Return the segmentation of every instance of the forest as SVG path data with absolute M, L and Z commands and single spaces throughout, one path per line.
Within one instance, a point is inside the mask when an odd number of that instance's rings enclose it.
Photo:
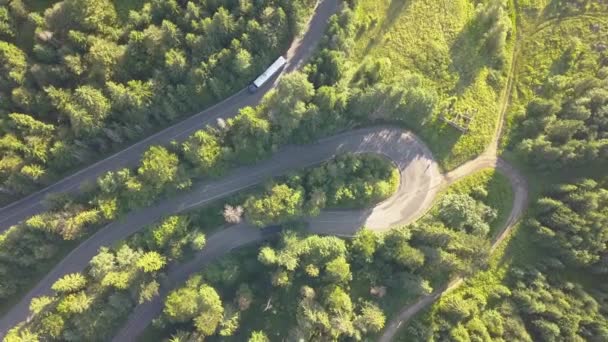
M 140 6 L 116 6 L 112 1 L 68 0 L 58 2 L 43 12 L 34 12 L 27 7 L 30 1 L 0 1 L 0 135 L 0 185 L 3 201 L 10 200 L 49 184 L 63 175 L 146 136 L 156 130 L 211 105 L 241 89 L 282 51 L 299 32 L 300 18 L 307 17 L 312 0 L 292 1 L 275 0 L 261 1 L 195 1 L 157 0 L 147 1 Z
M 488 256 L 490 229 L 498 224 L 506 212 L 500 205 L 510 199 L 488 194 L 504 188 L 506 180 L 491 170 L 484 170 L 457 183 L 438 199 L 431 212 L 415 225 L 399 227 L 384 233 L 363 229 L 352 239 L 307 234 L 301 231 L 287 230 L 280 237 L 261 247 L 251 246 L 227 256 L 205 268 L 167 296 L 161 317 L 155 321 L 142 340 L 166 338 L 182 340 L 206 339 L 236 341 L 267 341 L 276 339 L 303 340 L 337 340 L 347 338 L 358 340 L 374 337 L 384 326 L 389 315 L 402 305 L 421 295 L 430 293 L 452 275 L 462 272 L 473 272 L 477 264 L 483 264 Z M 468 216 L 463 217 L 458 209 L 462 200 L 466 202 Z
M 217 121 L 180 142 L 148 148 L 135 167 L 109 171 L 74 195 L 55 195 L 45 199 L 46 210 L 0 234 L 0 312 L 4 312 L 70 251 L 100 229 L 136 211 L 189 191 L 199 182 L 220 179 L 236 169 L 261 162 L 288 145 L 317 144 L 320 139 L 356 128 L 387 124 L 413 131 L 429 148 L 446 178 L 464 162 L 491 157 L 516 169 L 525 177 L 526 198 L 516 204 L 512 179 L 493 169 L 483 169 L 453 183 L 446 181 L 426 214 L 412 223 L 380 233 L 364 226 L 352 237 L 317 235 L 308 232 L 308 221 L 324 211 L 371 208 L 391 196 L 403 180 L 394 165 L 382 156 L 341 154 L 321 164 L 280 176 L 199 208 L 166 217 L 115 245 L 102 247 L 83 272 L 66 274 L 52 285 L 53 294 L 33 299 L 30 319 L 11 330 L 5 341 L 110 340 L 138 305 L 161 298 L 163 310 L 139 339 L 170 341 L 376 340 L 403 309 L 437 293 L 443 294 L 400 325 L 397 341 L 608 341 L 608 177 L 608 3 L 586 0 L 459 0 L 440 2 L 420 0 L 342 0 L 313 56 L 301 70 L 285 74 L 255 107 L 244 107 L 230 119 Z M 33 12 L 30 1 L 0 2 L 0 177 L 3 200 L 12 200 L 213 104 L 243 88 L 298 36 L 316 1 L 248 0 L 147 0 L 138 5 L 108 1 L 65 0 Z M 170 271 L 206 251 L 209 236 L 240 224 L 269 234 L 263 242 L 233 250 L 192 274 L 187 282 L 167 287 Z M 515 223 L 508 214 L 521 203 L 523 217 Z M 444 290 L 453 280 L 463 280 L 456 287 Z
M 372 155 L 343 155 L 316 167 L 271 182 L 260 188 L 214 204 L 210 207 L 164 218 L 158 223 L 131 237 L 119 246 L 112 248 L 103 247 L 96 256 L 91 259 L 85 272 L 68 274 L 55 282 L 52 287 L 56 296 L 44 296 L 33 299 L 30 308 L 34 316 L 19 333 L 17 328 L 7 339 L 25 339 L 28 334 L 44 340 L 73 340 L 102 341 L 112 337 L 116 330 L 136 305 L 146 302 L 157 296 L 170 264 L 184 263 L 206 246 L 206 235 L 220 229 L 223 225 L 240 223 L 244 219 L 255 225 L 266 225 L 294 222 L 305 215 L 316 215 L 323 207 L 363 206 L 382 200 L 394 192 L 398 182 L 393 165 L 385 159 Z M 364 194 L 354 199 L 341 194 L 370 188 L 374 190 L 365 198 Z M 265 209 L 261 214 L 255 203 L 263 200 Z M 325 177 L 329 170 L 334 170 L 334 178 Z M 180 296 L 182 300 L 189 301 L 188 296 Z

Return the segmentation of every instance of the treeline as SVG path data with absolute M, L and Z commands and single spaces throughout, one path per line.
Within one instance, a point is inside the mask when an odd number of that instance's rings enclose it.
M 113 1 L 63 0 L 41 14 L 29 11 L 21 0 L 0 5 L 0 110 L 0 188 L 7 198 L 27 193 L 54 180 L 64 172 L 145 135 L 155 129 L 220 100 L 240 89 L 282 52 L 296 34 L 301 22 L 307 18 L 314 0 L 208 1 L 151 0 L 129 13 L 117 13 Z
M 431 212 L 421 223 L 397 228 L 385 233 L 377 233 L 363 228 L 352 240 L 314 235 L 309 236 L 286 230 L 278 240 L 260 248 L 255 262 L 256 251 L 236 253 L 206 268 L 185 286 L 171 293 L 167 298 L 162 316 L 154 322 L 154 332 L 160 336 L 185 339 L 220 338 L 226 340 L 266 341 L 270 338 L 293 340 L 323 340 L 362 339 L 371 338 L 384 327 L 386 316 L 393 313 L 405 302 L 431 292 L 452 276 L 473 271 L 475 266 L 484 265 L 490 244 L 488 235 L 481 229 L 471 229 L 479 224 L 467 215 L 483 218 L 486 224 L 494 224 L 496 212 L 487 205 L 486 181 L 488 177 L 476 179 L 474 187 L 464 186 L 444 195 Z M 456 197 L 473 199 L 475 210 L 459 207 Z M 444 212 L 450 212 L 444 217 L 438 216 Z
M 131 237 L 115 250 L 104 247 L 91 261 L 85 272 L 65 275 L 52 286 L 55 296 L 46 296 L 33 299 L 31 304 L 32 318 L 13 330 L 7 340 L 36 336 L 40 339 L 66 340 L 70 339 L 94 341 L 111 339 L 112 335 L 136 305 L 150 300 L 159 294 L 160 284 L 164 276 L 164 269 L 167 264 L 181 262 L 204 248 L 206 243 L 205 230 L 216 228 L 212 223 L 221 224 L 218 219 L 221 209 L 213 205 L 208 208 L 177 216 L 171 216 Z M 310 181 L 310 188 L 324 195 L 324 188 L 345 189 L 356 189 L 363 185 L 395 183 L 393 165 L 388 161 L 372 155 L 345 155 L 306 171 L 299 172 L 287 178 L 286 183 L 294 186 L 295 182 Z M 223 213 L 226 223 L 237 223 L 244 213 L 227 208 L 234 208 L 242 196 L 228 199 Z M 334 177 L 344 174 L 344 178 L 324 178 L 328 170 L 334 170 Z M 363 196 L 359 203 L 368 204 L 373 198 Z M 342 203 L 339 198 L 327 201 L 334 205 Z M 321 177 L 322 184 L 314 183 L 315 177 Z M 316 210 L 322 209 L 320 202 L 311 202 L 317 205 Z M 249 198 L 264 198 L 262 193 Z M 182 300 L 192 299 L 186 296 Z M 278 209 L 281 214 L 285 209 Z M 346 201 L 350 206 L 354 203 Z
M 0 288 L 0 299 L 9 296 L 22 284 L 28 283 L 34 273 L 43 271 L 57 254 L 63 241 L 77 240 L 89 234 L 97 228 L 136 208 L 149 205 L 160 198 L 188 188 L 194 179 L 221 175 L 226 169 L 262 159 L 284 144 L 294 142 L 306 142 L 342 129 L 349 120 L 347 108 L 350 104 L 348 92 L 340 93 L 336 88 L 326 87 L 315 89 L 304 74 L 293 73 L 284 77 L 277 88 L 268 94 L 257 108 L 243 108 L 235 117 L 225 121 L 220 120 L 217 126 L 198 131 L 181 144 L 175 144 L 166 147 L 154 146 L 145 152 L 138 167 L 113 171 L 104 174 L 82 194 L 75 196 L 59 196 L 50 200 L 51 210 L 27 219 L 0 236 L 0 279 L 7 279 Z M 355 203 L 367 197 L 355 198 L 351 196 L 366 196 L 363 190 L 354 188 L 342 190 L 343 202 L 335 204 L 348 205 L 348 201 Z M 379 196 L 386 190 L 379 190 L 369 198 Z
M 151 204 L 160 197 L 187 188 L 194 178 L 219 175 L 232 166 L 259 160 L 286 143 L 310 141 L 346 128 L 392 117 L 407 120 L 408 116 L 424 118 L 435 110 L 437 97 L 425 91 L 417 77 L 408 78 L 402 85 L 384 85 L 376 82 L 374 86 L 349 87 L 315 84 L 309 79 L 323 70 L 315 70 L 320 62 L 315 62 L 307 68 L 309 74 L 294 73 L 283 78 L 278 87 L 267 95 L 257 108 L 245 108 L 235 117 L 195 133 L 179 146 L 153 147 L 145 153 L 138 168 L 112 171 L 102 176 L 83 194 L 70 198 L 61 197 L 53 199 L 49 211 L 28 219 L 0 236 L 0 277 L 3 281 L 0 287 L 0 299 L 13 295 L 16 289 L 29 282 L 33 275 L 44 271 L 59 253 L 64 242 L 79 239 L 134 208 Z M 333 17 L 321 56 L 328 51 L 343 51 L 356 32 L 351 28 L 353 12 L 348 6 L 338 15 Z M 345 206 L 351 196 L 366 196 L 363 190 L 354 188 L 341 190 Z M 372 66 L 362 72 L 361 80 L 375 80 L 378 69 Z M 67 156 L 74 153 L 61 153 Z M 343 27 L 350 28 L 343 32 Z
M 417 320 L 407 328 L 406 334 L 399 340 L 406 341 L 425 341 L 434 340 L 467 341 L 477 340 L 486 341 L 500 340 L 509 341 L 603 341 L 608 339 L 608 321 L 605 316 L 606 305 L 602 295 L 599 300 L 580 285 L 572 282 L 566 282 L 554 273 L 558 270 L 545 266 L 538 268 L 530 266 L 525 268 L 515 267 L 509 271 L 508 278 L 504 283 L 487 282 L 462 289 L 441 299 L 433 308 L 432 314 Z
M 283 235 L 279 244 L 282 248 L 276 252 L 290 258 L 292 266 L 288 274 L 271 277 L 272 264 L 276 262 L 275 250 L 267 246 L 259 251 L 259 261 L 255 262 L 255 254 L 249 253 L 238 258 L 230 257 L 206 268 L 200 276 L 193 276 L 185 286 L 170 293 L 166 300 L 162 316 L 154 323 L 158 328 L 180 327 L 172 336 L 193 340 L 216 336 L 229 339 L 245 340 L 251 336 L 250 341 L 255 338 L 283 336 L 290 339 L 309 338 L 313 336 L 318 338 L 346 336 L 359 336 L 378 331 L 383 327 L 385 319 L 384 314 L 372 300 L 358 303 L 352 302 L 347 289 L 353 278 L 347 260 L 348 254 L 346 242 L 340 238 L 315 236 L 301 237 L 291 231 Z M 254 333 L 244 330 L 250 327 L 252 320 L 259 321 L 253 315 L 275 316 L 276 330 L 263 331 L 258 327 Z M 301 278 L 292 286 L 287 284 L 289 276 Z M 297 264 L 306 265 L 307 273 L 300 269 L 294 269 Z M 287 310 L 289 316 L 276 311 Z M 316 319 L 324 320 L 320 326 Z M 268 287 L 270 281 L 274 284 L 272 288 Z M 254 259 L 247 261 L 244 256 Z
M 538 249 L 536 257 L 530 257 L 531 251 L 507 250 L 506 254 L 511 261 L 505 266 L 502 259 L 488 270 L 477 274 L 458 290 L 445 296 L 427 312 L 410 323 L 399 341 L 421 341 L 438 340 L 461 341 L 483 340 L 526 341 L 605 341 L 608 337 L 608 326 L 605 287 L 607 246 L 608 192 L 605 185 L 590 179 L 585 179 L 577 182 L 555 185 L 534 203 L 529 217 L 516 232 L 521 235 L 524 229 L 533 233 L 522 238 L 529 240 L 525 247 Z
M 197 132 L 181 145 L 173 145 L 166 147 L 154 146 L 145 152 L 137 168 L 112 171 L 100 176 L 95 184 L 76 196 L 56 196 L 49 200 L 51 209 L 46 212 L 36 215 L 13 227 L 0 236 L 0 277 L 3 281 L 0 287 L 0 299 L 10 296 L 21 286 L 28 283 L 37 272 L 43 272 L 59 253 L 65 241 L 79 240 L 99 227 L 136 208 L 149 205 L 162 196 L 169 196 L 190 186 L 193 178 L 217 175 L 228 167 L 253 162 L 266 156 L 281 145 L 294 140 L 294 130 L 302 129 L 301 116 L 309 110 L 314 110 L 315 106 L 308 103 L 314 94 L 314 88 L 302 74 L 295 73 L 286 77 L 276 91 L 269 94 L 258 108 L 245 108 L 234 118 Z M 302 112 L 294 112 L 286 108 L 304 108 Z

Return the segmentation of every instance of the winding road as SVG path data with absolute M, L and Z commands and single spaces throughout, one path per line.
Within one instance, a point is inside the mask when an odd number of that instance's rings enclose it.
M 234 169 L 221 179 L 204 181 L 196 184 L 190 190 L 146 208 L 132 212 L 120 219 L 105 226 L 77 247 L 58 264 L 0 320 L 0 339 L 12 327 L 28 319 L 30 300 L 35 297 L 52 294 L 51 285 L 65 274 L 83 271 L 101 246 L 113 245 L 163 217 L 205 205 L 278 176 L 326 161 L 342 153 L 372 153 L 384 155 L 395 163 L 401 175 L 401 182 L 395 194 L 373 208 L 353 211 L 326 211 L 309 221 L 312 233 L 352 236 L 362 225 L 377 231 L 385 231 L 396 225 L 407 224 L 419 218 L 430 208 L 437 193 L 455 181 L 482 169 L 494 167 L 509 178 L 515 193 L 515 201 L 508 220 L 497 241 L 505 237 L 515 222 L 521 217 L 527 201 L 527 189 L 525 179 L 511 166 L 491 153 L 486 153 L 447 174 L 442 174 L 429 149 L 414 134 L 395 127 L 379 126 L 347 132 L 307 145 L 285 147 L 266 160 L 255 165 Z M 41 201 L 48 193 L 76 191 L 83 182 L 92 180 L 107 171 L 136 165 L 142 153 L 151 145 L 165 144 L 173 140 L 182 140 L 194 132 L 219 118 L 226 118 L 236 114 L 241 107 L 256 104 L 276 82 L 253 96 L 242 91 L 219 104 L 85 169 L 39 192 L 0 210 L 0 231 L 44 209 Z M 261 241 L 275 233 L 240 224 L 230 227 L 208 237 L 206 248 L 188 263 L 171 266 L 168 271 L 168 281 L 161 287 L 161 296 L 136 308 L 116 337 L 114 341 L 133 341 L 162 310 L 164 296 L 172 289 L 180 285 L 193 273 L 198 271 L 206 264 L 238 247 Z M 320 0 L 305 35 L 294 43 L 287 53 L 288 64 L 284 72 L 289 72 L 301 67 L 312 53 L 317 43 L 323 35 L 328 18 L 338 10 L 338 0 Z M 431 303 L 454 284 L 453 283 L 407 307 L 393 322 L 388 324 L 383 340 L 389 341 L 402 323 L 418 311 Z
M 325 211 L 319 216 L 308 220 L 310 231 L 314 233 L 351 237 L 363 226 L 376 231 L 385 231 L 393 227 L 413 222 L 425 213 L 430 208 L 437 193 L 462 178 L 487 168 L 495 168 L 509 179 L 514 191 L 514 205 L 503 227 L 512 227 L 520 218 L 526 206 L 528 193 L 525 179 L 513 168 L 501 159 L 481 157 L 467 163 L 447 174 L 442 175 L 437 164 L 426 146 L 411 133 L 389 127 L 378 127 L 355 131 L 321 141 L 315 145 L 302 147 L 307 151 L 300 156 L 317 153 L 314 147 L 320 145 L 338 147 L 338 152 L 367 153 L 375 153 L 384 155 L 395 163 L 401 175 L 400 185 L 395 194 L 372 209 L 341 211 Z M 267 233 L 243 223 L 218 232 L 210 237 L 204 250 L 189 262 L 174 266 L 168 270 L 167 283 L 163 284 L 160 295 L 151 301 L 138 306 L 130 316 L 127 322 L 112 341 L 135 341 L 155 317 L 161 314 L 165 296 L 173 289 L 184 284 L 189 276 L 201 270 L 205 265 L 237 248 L 260 242 L 276 232 Z M 458 279 L 448 285 L 437 290 L 404 309 L 397 319 L 386 327 L 382 341 L 391 341 L 403 321 L 409 318 L 433 302 L 448 290 L 459 285 L 463 281 Z M 506 236 L 506 229 L 502 229 L 501 236 Z M 326 157 L 330 155 L 321 153 Z
M 445 181 L 428 148 L 412 134 L 397 128 L 385 127 L 372 127 L 352 131 L 321 140 L 313 144 L 289 146 L 277 152 L 270 158 L 254 165 L 234 169 L 221 179 L 204 181 L 197 184 L 190 190 L 146 208 L 131 212 L 119 220 L 108 224 L 78 246 L 58 264 L 16 305 L 0 320 L 0 331 L 5 332 L 13 326 L 27 319 L 29 312 L 29 304 L 32 298 L 52 294 L 51 285 L 65 274 L 83 271 L 101 246 L 111 246 L 164 217 L 204 205 L 281 175 L 323 162 L 343 153 L 372 153 L 384 155 L 394 162 L 401 174 L 402 181 L 395 195 L 374 208 L 355 212 L 344 211 L 324 213 L 311 222 L 317 233 L 344 235 L 351 235 L 363 225 L 383 230 L 400 223 L 408 222 L 417 218 L 430 206 L 436 193 Z M 232 248 L 252 242 L 251 238 L 259 234 L 259 229 L 241 226 L 241 230 L 234 234 L 234 228 L 222 231 L 210 238 L 203 256 L 217 248 L 225 253 Z
M 71 193 L 79 190 L 81 185 L 90 182 L 94 182 L 101 175 L 109 171 L 136 166 L 144 152 L 152 145 L 166 145 L 173 141 L 182 141 L 195 132 L 210 124 L 214 124 L 219 118 L 227 119 L 236 115 L 240 108 L 257 105 L 265 94 L 276 86 L 276 82 L 265 85 L 254 94 L 250 94 L 245 88 L 221 102 L 172 126 L 165 129 L 109 157 L 87 167 L 45 188 L 20 200 L 14 202 L 0 209 L 0 234 L 19 222 L 45 210 L 44 200 L 47 195 L 55 193 Z M 320 0 L 314 11 L 308 24 L 308 28 L 303 36 L 294 41 L 285 55 L 287 63 L 281 74 L 292 72 L 301 68 L 313 53 L 318 43 L 323 37 L 329 18 L 338 11 L 339 0 Z

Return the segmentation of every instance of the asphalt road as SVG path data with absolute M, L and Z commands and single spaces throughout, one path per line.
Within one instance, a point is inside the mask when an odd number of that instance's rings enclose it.
M 270 178 L 278 176 L 326 161 L 341 153 L 372 153 L 384 155 L 391 159 L 399 169 L 402 181 L 396 194 L 386 201 L 373 208 L 361 211 L 326 212 L 311 222 L 315 232 L 328 234 L 351 235 L 363 225 L 382 230 L 401 222 L 408 222 L 417 218 L 429 207 L 444 179 L 428 148 L 412 134 L 397 128 L 385 127 L 373 127 L 344 133 L 307 145 L 289 146 L 277 152 L 270 158 L 255 165 L 235 169 L 219 180 L 209 180 L 194 185 L 192 189 L 160 202 L 156 205 L 129 213 L 118 221 L 113 222 L 101 229 L 77 247 L 57 265 L 17 304 L 0 320 L 0 332 L 4 332 L 28 318 L 30 300 L 35 297 L 52 294 L 51 285 L 65 274 L 83 271 L 101 246 L 111 246 L 163 217 L 203 205 L 263 182 Z M 242 227 L 223 230 L 209 239 L 201 260 L 207 260 L 204 256 L 216 249 L 224 254 L 234 247 L 249 243 L 260 234 L 258 229 Z M 233 229 L 241 229 L 235 234 Z
M 316 233 L 352 236 L 362 225 L 378 231 L 386 230 L 397 224 L 404 224 L 414 221 L 429 209 L 437 192 L 445 186 L 458 179 L 486 167 L 495 167 L 509 177 L 516 193 L 514 206 L 508 222 L 496 241 L 502 241 L 525 207 L 527 196 L 525 181 L 513 168 L 503 161 L 494 157 L 482 156 L 445 175 L 441 174 L 428 148 L 410 133 L 392 127 L 375 127 L 342 134 L 305 146 L 290 146 L 280 151 L 268 160 L 253 166 L 236 169 L 220 180 L 199 183 L 189 191 L 145 209 L 133 212 L 101 229 L 69 254 L 0 320 L 0 338 L 11 327 L 28 318 L 30 300 L 35 297 L 52 293 L 50 286 L 64 274 L 82 271 L 101 246 L 108 246 L 120 241 L 162 217 L 200 206 L 260 183 L 267 179 L 328 160 L 340 152 L 384 154 L 395 163 L 401 174 L 401 183 L 395 195 L 373 208 L 355 211 L 327 211 L 310 221 L 311 230 Z M 257 104 L 266 91 L 275 86 L 276 82 L 252 96 L 242 91 L 211 108 L 152 136 L 49 187 L 20 201 L 0 209 L 0 231 L 44 209 L 41 201 L 49 193 L 77 191 L 82 182 L 93 181 L 101 174 L 107 171 L 136 165 L 142 153 L 151 145 L 165 144 L 173 140 L 182 140 L 194 132 L 219 118 L 227 118 L 236 114 L 240 107 Z M 168 271 L 168 282 L 161 288 L 161 295 L 151 302 L 138 306 L 115 340 L 120 341 L 132 341 L 162 309 L 162 298 L 171 289 L 181 284 L 192 274 L 211 261 L 238 247 L 261 241 L 270 234 L 242 224 L 223 230 L 209 237 L 205 249 L 188 263 L 171 267 Z M 290 72 L 302 66 L 322 36 L 328 19 L 338 8 L 338 0 L 321 0 L 313 16 L 306 34 L 294 43 L 287 53 L 288 64 L 283 72 Z M 401 324 L 438 298 L 446 291 L 456 286 L 452 283 L 404 309 L 397 318 L 388 324 L 384 338 L 391 340 Z
M 322 140 L 315 144 L 282 152 L 281 163 L 289 155 L 291 166 L 298 162 L 302 166 L 314 164 L 332 157 L 338 152 L 367 153 L 381 154 L 390 159 L 399 169 L 401 182 L 395 194 L 375 207 L 361 210 L 324 211 L 320 216 L 309 219 L 310 230 L 315 233 L 345 236 L 352 236 L 363 226 L 378 231 L 383 231 L 400 224 L 408 223 L 417 219 L 430 207 L 437 192 L 444 183 L 444 179 L 429 149 L 411 133 L 389 127 L 376 127 L 351 132 L 327 139 Z M 152 301 L 138 306 L 113 341 L 134 341 L 137 337 L 162 310 L 164 297 L 172 289 L 183 284 L 188 277 L 216 258 L 224 255 L 236 248 L 262 240 L 267 237 L 264 231 L 244 223 L 223 230 L 210 237 L 205 248 L 195 259 L 168 271 L 168 283 L 163 286 L 161 294 Z M 280 173 L 285 170 L 281 167 Z
M 257 105 L 265 93 L 276 86 L 276 77 L 275 82 L 271 82 L 260 89 L 254 94 L 250 94 L 244 89 L 221 102 L 207 109 L 153 135 L 111 156 L 85 168 L 57 182 L 50 186 L 0 209 L 0 234 L 19 222 L 45 210 L 44 199 L 47 195 L 54 193 L 68 193 L 80 190 L 80 184 L 94 181 L 101 175 L 109 171 L 127 167 L 133 167 L 137 165 L 142 155 L 152 145 L 165 145 L 174 140 L 179 141 L 184 140 L 193 133 L 209 124 L 214 124 L 218 118 L 229 118 L 235 116 L 242 107 Z M 295 40 L 285 55 L 287 63 L 282 73 L 292 72 L 302 67 L 314 51 L 318 43 L 323 37 L 329 17 L 338 11 L 338 0 L 320 0 L 310 21 L 307 29 L 302 37 Z
M 344 236 L 352 236 L 363 226 L 376 231 L 384 231 L 396 226 L 413 222 L 430 209 L 437 192 L 462 178 L 487 168 L 494 168 L 508 178 L 514 191 L 514 205 L 493 247 L 497 246 L 508 233 L 507 228 L 511 228 L 519 220 L 526 206 L 528 193 L 525 178 L 507 163 L 500 159 L 483 156 L 467 163 L 447 174 L 442 175 L 427 148 L 410 133 L 402 133 L 397 139 L 398 131 L 388 128 L 371 136 L 366 144 L 378 145 L 373 149 L 364 148 L 355 152 L 372 152 L 385 155 L 397 165 L 401 175 L 400 185 L 396 193 L 385 201 L 370 209 L 337 211 L 326 211 L 319 216 L 309 220 L 309 229 L 314 233 Z M 182 285 L 190 275 L 199 271 L 207 264 L 239 247 L 263 241 L 266 237 L 263 232 L 244 223 L 229 228 L 211 236 L 205 249 L 189 262 L 181 265 L 174 265 L 167 273 L 168 282 L 162 286 L 160 295 L 149 302 L 137 306 L 126 323 L 114 338 L 115 342 L 135 341 L 153 319 L 161 314 L 165 297 L 173 289 Z M 463 280 L 457 279 L 403 308 L 399 314 L 387 324 L 380 339 L 383 342 L 391 342 L 402 325 L 421 310 L 430 305 L 450 290 L 459 286 Z

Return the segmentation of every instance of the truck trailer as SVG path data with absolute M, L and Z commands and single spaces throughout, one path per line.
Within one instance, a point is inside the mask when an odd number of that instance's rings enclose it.
M 256 79 L 253 82 L 249 87 L 249 91 L 252 93 L 256 92 L 260 88 L 278 72 L 284 67 L 287 61 L 282 55 L 277 60 Z

